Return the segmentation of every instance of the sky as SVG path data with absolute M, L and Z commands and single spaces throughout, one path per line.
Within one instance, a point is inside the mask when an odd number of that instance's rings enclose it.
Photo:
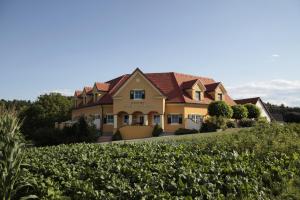
M 52 92 L 60 92 L 67 95 L 73 95 L 74 90 L 93 85 L 94 82 L 104 82 L 123 74 L 130 73 L 138 67 L 144 72 L 177 72 L 209 77 L 222 82 L 229 93 L 234 99 L 260 96 L 265 101 L 278 104 L 284 103 L 289 106 L 300 106 L 300 0 L 182 0 L 134 0 L 110 0 L 91 0 L 87 1 L 67 0 L 49 0 L 45 1 L 27 0 L 0 0 L 0 99 L 25 99 L 34 100 L 41 94 Z

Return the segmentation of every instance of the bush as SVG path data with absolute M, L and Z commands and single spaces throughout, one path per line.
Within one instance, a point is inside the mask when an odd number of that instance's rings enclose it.
M 284 120 L 285 122 L 294 123 L 300 123 L 300 113 L 296 112 L 287 112 L 284 116 Z
M 248 114 L 248 111 L 246 107 L 242 105 L 235 105 L 231 107 L 233 111 L 233 115 L 232 118 L 235 119 L 239 120 L 240 119 L 247 118 Z
M 223 101 L 216 101 L 211 103 L 210 103 L 208 107 L 208 112 L 210 116 L 215 116 L 220 117 L 231 118 L 233 113 L 233 112 L 230 106 L 229 106 Z
M 205 121 L 202 125 L 201 130 L 200 128 L 200 132 L 213 132 L 217 130 L 217 129 L 221 129 L 225 130 L 227 127 L 227 118 L 222 117 L 218 117 L 214 116 L 212 117 L 210 117 L 207 119 Z
M 245 105 L 245 106 L 248 111 L 248 118 L 251 119 L 256 119 L 260 117 L 261 113 L 260 109 L 255 105 L 250 103 L 246 104 Z
M 112 140 L 113 141 L 118 141 L 123 139 L 121 134 L 119 130 L 117 130 L 117 132 L 113 135 Z
M 62 130 L 53 128 L 46 127 L 44 128 L 40 128 L 37 130 L 32 134 L 32 138 L 36 146 L 44 146 L 51 145 L 66 144 L 84 142 L 95 142 L 98 134 L 96 128 L 93 126 L 89 126 L 85 119 L 82 116 L 77 123 L 70 127 L 65 127 Z
M 226 124 L 227 126 L 227 128 L 236 128 L 237 127 L 237 123 L 234 121 L 232 121 L 228 120 Z
M 154 127 L 154 128 L 152 132 L 152 136 L 154 137 L 158 137 L 159 135 L 163 133 L 163 130 L 157 123 Z
M 239 126 L 242 127 L 251 127 L 255 126 L 256 121 L 255 123 L 255 121 L 251 119 L 248 119 L 244 118 L 246 119 L 241 119 L 239 122 Z
M 200 131 L 193 129 L 192 129 L 178 128 L 180 129 L 176 130 L 174 134 L 176 135 L 180 135 L 191 134 L 197 133 Z

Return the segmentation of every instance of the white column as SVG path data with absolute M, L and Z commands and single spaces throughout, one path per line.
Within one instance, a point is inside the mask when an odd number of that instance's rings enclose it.
M 164 114 L 160 115 L 160 124 L 162 129 L 164 130 L 164 115 L 162 115 Z
M 148 126 L 148 115 L 146 113 L 144 116 L 144 125 L 147 126 Z
M 117 115 L 114 115 L 114 129 L 117 129 L 117 125 L 118 117 Z
M 133 115 L 129 114 L 128 124 L 131 125 L 132 125 L 132 116 Z

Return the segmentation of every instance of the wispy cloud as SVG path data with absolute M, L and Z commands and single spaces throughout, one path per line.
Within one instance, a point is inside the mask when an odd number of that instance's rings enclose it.
M 280 57 L 280 55 L 278 54 L 273 54 L 272 57 Z
M 72 96 L 74 93 L 74 91 L 70 89 L 52 89 L 54 90 L 50 90 L 41 92 L 41 94 L 57 93 L 59 93 L 65 96 Z
M 300 106 L 300 80 L 292 80 L 294 81 L 279 79 L 274 79 L 276 80 L 264 81 L 252 82 L 237 86 L 227 87 L 231 95 L 235 99 L 253 97 L 260 96 L 264 101 L 276 104 L 280 104 L 282 103 L 289 106 Z

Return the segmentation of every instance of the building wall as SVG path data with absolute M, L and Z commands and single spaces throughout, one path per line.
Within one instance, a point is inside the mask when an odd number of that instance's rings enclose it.
M 138 73 L 134 75 L 133 76 L 132 80 L 127 81 L 125 86 L 116 95 L 113 100 L 113 106 L 114 114 L 118 114 L 118 113 L 123 111 L 129 114 L 133 114 L 134 112 L 139 111 L 143 113 L 143 114 L 147 114 L 152 111 L 155 111 L 161 114 L 165 113 L 164 112 L 165 101 L 158 91 L 153 88 L 141 74 Z M 138 89 L 145 90 L 145 99 L 141 100 L 136 100 L 130 99 L 130 91 L 135 89 Z
M 184 122 L 184 104 L 166 104 L 164 119 L 164 125 L 165 123 L 164 129 L 165 127 L 165 132 L 175 132 L 176 130 L 180 128 L 184 128 L 185 127 Z M 183 116 L 183 123 L 181 124 L 168 124 L 168 115 L 170 115 L 171 114 L 182 114 Z
M 261 102 L 262 101 L 258 101 L 256 104 L 256 105 L 261 111 L 261 117 L 266 117 L 266 118 L 270 123 L 271 119 L 264 107 Z

